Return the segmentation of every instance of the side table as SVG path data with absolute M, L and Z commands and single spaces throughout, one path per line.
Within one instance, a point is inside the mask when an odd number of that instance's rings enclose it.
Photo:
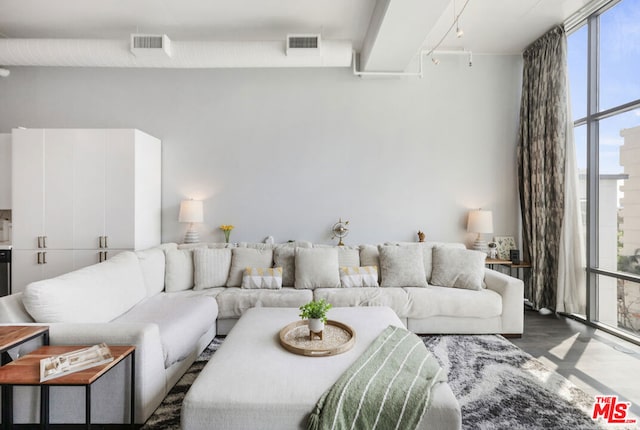
M 9 325 L 7 326 L 0 326 L 0 365 L 2 366 L 13 361 L 8 351 L 42 335 L 44 346 L 49 344 L 49 326 L 29 326 Z M 2 386 L 2 429 L 9 429 L 9 423 L 13 421 L 12 394 L 12 390 L 8 387 Z
M 14 386 L 39 386 L 41 395 L 40 420 L 40 428 L 48 429 L 49 422 L 49 386 L 85 386 L 85 429 L 91 429 L 91 388 L 92 384 L 111 369 L 128 357 L 130 361 L 130 428 L 135 428 L 135 346 L 109 346 L 114 361 L 40 383 L 40 360 L 52 356 L 71 352 L 88 346 L 44 346 L 0 368 L 0 385 L 7 387 L 11 390 Z M 12 418 L 5 425 L 12 426 Z

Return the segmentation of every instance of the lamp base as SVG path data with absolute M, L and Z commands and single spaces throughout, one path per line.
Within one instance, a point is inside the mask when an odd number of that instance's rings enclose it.
M 487 242 L 481 239 L 482 238 L 477 238 L 474 243 L 473 245 L 473 249 L 479 251 L 486 253 L 488 252 L 488 247 Z
M 183 243 L 187 244 L 194 243 L 199 243 L 200 241 L 198 232 L 194 230 L 191 230 L 187 231 L 184 238 Z

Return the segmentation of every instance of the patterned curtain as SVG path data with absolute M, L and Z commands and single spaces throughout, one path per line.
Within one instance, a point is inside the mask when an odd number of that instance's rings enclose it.
M 517 154 L 519 187 L 523 229 L 523 258 L 532 263 L 530 283 L 530 299 L 535 309 L 547 308 L 556 309 L 560 242 L 564 211 L 565 149 L 567 134 L 567 87 L 566 36 L 562 27 L 556 27 L 529 46 L 524 53 L 522 96 Z

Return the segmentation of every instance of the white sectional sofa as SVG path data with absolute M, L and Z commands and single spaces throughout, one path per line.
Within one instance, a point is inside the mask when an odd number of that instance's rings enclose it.
M 334 306 L 390 306 L 409 330 L 424 334 L 460 333 L 520 335 L 523 330 L 523 283 L 519 280 L 485 268 L 482 254 L 465 250 L 462 244 L 423 243 L 415 244 L 390 243 L 383 246 L 337 247 L 299 242 L 278 245 L 244 244 L 230 247 L 226 244 L 164 245 L 136 253 L 124 252 L 105 262 L 54 278 L 29 284 L 23 293 L 0 298 L 0 324 L 42 323 L 50 326 L 51 344 L 131 344 L 136 346 L 136 423 L 143 423 L 216 334 L 227 334 L 246 309 L 254 307 L 298 307 L 314 299 L 325 299 Z M 126 422 L 126 406 L 104 401 L 110 393 L 127 387 L 127 364 L 119 366 L 98 382 L 94 389 L 93 422 Z M 83 391 L 61 388 L 51 394 L 51 422 L 83 422 Z M 16 422 L 37 421 L 37 391 L 27 388 L 16 389 L 14 414 Z M 340 267 L 367 267 L 367 276 L 351 275 Z M 247 268 L 253 269 L 255 277 L 243 276 Z M 276 271 L 262 272 L 270 267 L 282 267 Z M 12 354 L 24 353 L 28 345 Z M 355 279 L 359 286 L 347 287 Z

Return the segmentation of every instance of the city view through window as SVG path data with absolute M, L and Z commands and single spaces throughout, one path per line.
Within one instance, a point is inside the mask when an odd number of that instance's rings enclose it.
M 597 263 L 590 268 L 612 273 L 598 273 L 595 278 L 597 285 L 597 314 L 595 320 L 640 336 L 640 0 L 622 0 L 570 34 L 568 40 L 569 76 L 577 162 L 579 173 L 579 191 L 585 235 L 589 197 L 598 200 L 590 220 L 598 220 L 594 230 L 598 238 L 591 237 L 589 243 L 597 249 Z M 589 49 L 598 51 L 599 64 L 591 72 L 596 91 L 594 108 L 589 109 Z M 598 187 L 597 193 L 587 193 L 588 175 L 596 175 Z M 588 159 L 588 135 L 597 149 L 597 159 Z M 598 42 L 589 44 L 589 25 L 600 30 L 590 32 L 598 35 Z

